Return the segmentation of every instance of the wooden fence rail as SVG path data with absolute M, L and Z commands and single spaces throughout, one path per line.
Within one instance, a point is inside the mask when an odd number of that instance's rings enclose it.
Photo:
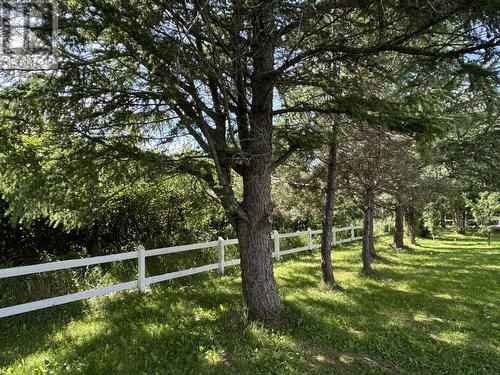
M 137 251 L 80 259 L 60 261 L 34 265 L 0 269 L 0 279 L 45 272 L 60 270 L 127 260 L 136 259 L 138 263 L 138 279 L 132 281 L 55 297 L 8 307 L 0 308 L 0 318 L 6 317 L 58 305 L 130 289 L 138 288 L 140 292 L 144 292 L 149 285 L 211 270 L 216 270 L 223 275 L 225 267 L 240 265 L 240 259 L 225 261 L 224 256 L 225 246 L 238 244 L 238 239 L 224 239 L 220 237 L 215 241 L 147 250 L 142 245 L 138 246 Z M 216 263 L 153 276 L 146 278 L 146 260 L 149 257 L 203 249 L 208 248 L 218 248 L 218 262 Z M 280 256 L 308 250 L 318 249 L 321 245 L 313 243 L 313 236 L 321 234 L 322 230 L 313 230 L 309 230 L 290 233 L 279 233 L 275 230 L 270 237 L 274 240 L 274 248 L 273 257 L 280 258 Z M 333 228 L 333 246 L 342 243 L 361 239 L 361 236 L 355 237 L 355 231 L 363 227 L 351 225 L 347 227 Z M 284 250 L 280 249 L 280 240 L 284 238 L 307 236 L 307 246 Z M 350 230 L 350 236 L 343 240 L 337 240 L 337 233 Z

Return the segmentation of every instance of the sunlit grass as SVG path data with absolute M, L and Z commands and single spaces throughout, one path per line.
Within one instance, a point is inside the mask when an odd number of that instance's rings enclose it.
M 445 234 L 436 241 L 422 240 L 409 251 L 396 251 L 390 247 L 390 238 L 381 238 L 377 244 L 383 259 L 374 263 L 375 275 L 372 279 L 360 274 L 359 242 L 334 249 L 336 277 L 345 291 L 331 291 L 320 283 L 319 256 L 317 252 L 288 257 L 276 263 L 276 275 L 285 308 L 281 324 L 269 328 L 256 323 L 245 325 L 240 313 L 241 302 L 239 276 L 235 271 L 224 277 L 211 274 L 158 285 L 142 296 L 134 292 L 34 312 L 0 320 L 0 373 L 13 374 L 339 374 L 413 373 L 418 374 L 498 374 L 500 361 L 498 297 L 500 293 L 500 237 L 496 237 L 489 248 L 483 238 Z

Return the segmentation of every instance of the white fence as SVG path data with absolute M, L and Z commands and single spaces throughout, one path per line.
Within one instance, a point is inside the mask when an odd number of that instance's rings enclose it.
M 224 239 L 220 237 L 217 241 L 213 241 L 201 243 L 148 250 L 141 245 L 137 251 L 110 255 L 71 260 L 59 261 L 34 265 L 0 269 L 0 279 L 32 274 L 114 262 L 134 259 L 138 260 L 138 280 L 108 286 L 22 304 L 0 308 L 0 318 L 6 317 L 32 311 L 116 292 L 137 288 L 142 292 L 151 284 L 212 270 L 218 270 L 220 274 L 224 273 L 224 267 L 239 265 L 240 259 L 225 261 L 224 256 L 225 246 L 238 244 L 238 239 Z M 167 273 L 146 278 L 146 258 L 154 256 L 198 250 L 208 248 L 218 248 L 218 263 Z M 321 234 L 322 230 L 312 230 L 308 228 L 308 230 L 281 234 L 274 230 L 271 237 L 274 241 L 274 248 L 273 257 L 280 258 L 280 256 L 308 250 L 313 250 L 321 246 L 313 243 L 313 235 Z M 362 239 L 355 236 L 355 230 L 362 229 L 362 226 L 350 226 L 339 228 L 333 228 L 333 245 Z M 280 239 L 307 235 L 307 246 L 280 251 Z M 350 230 L 350 236 L 342 240 L 337 240 L 337 233 Z

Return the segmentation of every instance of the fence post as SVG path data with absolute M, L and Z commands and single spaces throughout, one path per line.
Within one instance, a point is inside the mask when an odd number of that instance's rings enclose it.
M 145 249 L 143 245 L 139 245 L 138 248 L 138 285 L 140 293 L 144 293 L 146 288 L 146 283 L 145 270 L 146 272 L 145 262 L 146 258 L 145 257 Z
M 274 243 L 275 255 L 278 260 L 280 257 L 280 241 L 279 234 L 277 230 L 274 230 Z
M 312 232 L 310 228 L 307 228 L 307 241 L 308 251 L 311 251 L 312 249 L 312 235 L 311 231 Z
M 222 237 L 218 237 L 218 248 L 219 252 L 218 261 L 219 264 L 218 269 L 220 274 L 223 275 L 224 273 L 224 262 L 225 264 L 224 257 L 224 240 Z
M 355 225 L 351 224 L 351 241 L 354 241 L 355 237 L 355 233 L 354 226 Z
M 332 241 L 332 246 L 335 246 L 337 241 L 336 240 L 336 229 L 334 228 L 332 228 L 332 232 L 333 236 Z

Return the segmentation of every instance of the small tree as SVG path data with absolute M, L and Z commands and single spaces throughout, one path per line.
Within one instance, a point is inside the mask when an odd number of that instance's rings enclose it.
M 345 127 L 343 135 L 344 139 L 339 144 L 339 158 L 338 169 L 342 186 L 356 196 L 359 207 L 363 213 L 363 236 L 361 257 L 363 262 L 363 272 L 367 274 L 372 273 L 371 261 L 378 256 L 374 247 L 373 232 L 373 224 L 375 209 L 375 198 L 381 186 L 385 181 L 387 162 L 386 158 L 390 155 L 391 135 L 380 126 L 373 124 L 353 123 L 349 127 Z
M 466 199 L 466 204 L 470 209 L 476 221 L 479 223 L 481 232 L 486 234 L 488 241 L 489 246 L 491 242 L 491 233 L 492 227 L 490 224 L 495 217 L 500 214 L 500 192 L 491 192 L 485 191 L 480 193 L 477 200 Z

